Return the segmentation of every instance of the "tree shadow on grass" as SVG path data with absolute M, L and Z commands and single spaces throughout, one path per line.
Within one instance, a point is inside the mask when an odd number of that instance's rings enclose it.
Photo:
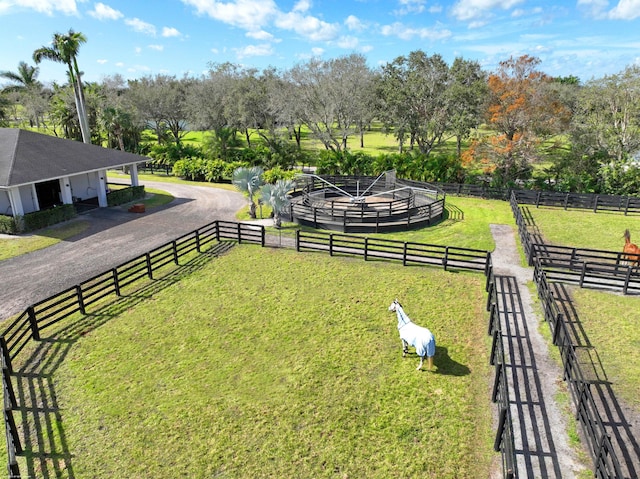
M 73 454 L 70 449 L 63 424 L 63 411 L 58 403 L 55 374 L 75 343 L 85 335 L 95 330 L 121 314 L 192 273 L 203 268 L 211 259 L 224 253 L 233 247 L 234 243 L 222 242 L 207 251 L 131 292 L 103 303 L 93 311 L 81 316 L 50 332 L 46 331 L 41 336 L 41 340 L 34 342 L 29 354 L 16 369 L 14 376 L 14 387 L 19 405 L 16 412 L 20 417 L 21 438 L 23 449 L 21 456 L 25 461 L 20 461 L 21 470 L 26 465 L 26 475 L 24 469 L 21 476 L 48 479 L 64 477 L 71 479 L 77 478 L 73 465 Z

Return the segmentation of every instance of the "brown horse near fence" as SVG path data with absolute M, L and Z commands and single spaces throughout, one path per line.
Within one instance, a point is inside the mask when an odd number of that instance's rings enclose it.
M 623 236 L 625 240 L 625 244 L 622 252 L 626 255 L 627 262 L 631 265 L 636 267 L 640 267 L 640 248 L 635 244 L 631 242 L 630 237 L 630 233 L 628 229 L 626 229 Z

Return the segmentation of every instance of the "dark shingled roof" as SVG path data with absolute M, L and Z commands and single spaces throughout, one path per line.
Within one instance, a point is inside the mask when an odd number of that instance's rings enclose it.
M 146 157 L 121 151 L 59 138 L 25 130 L 10 128 L 0 128 L 0 187 L 15 186 L 56 179 L 68 176 L 105 169 L 115 168 L 147 161 Z

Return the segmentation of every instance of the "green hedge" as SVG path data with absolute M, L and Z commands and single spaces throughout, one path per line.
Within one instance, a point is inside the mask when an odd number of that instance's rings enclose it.
M 18 231 L 17 227 L 16 222 L 13 217 L 4 215 L 0 215 L 0 233 L 7 234 L 16 234 Z
M 62 222 L 72 218 L 77 214 L 75 207 L 70 204 L 63 204 L 52 208 L 26 214 L 22 219 L 22 226 L 18 229 L 22 232 L 26 232 L 36 230 Z
M 135 200 L 140 199 L 145 197 L 145 190 L 144 186 L 133 186 L 126 188 L 112 191 L 107 194 L 107 198 L 108 206 L 117 206 L 123 204 L 128 203 Z

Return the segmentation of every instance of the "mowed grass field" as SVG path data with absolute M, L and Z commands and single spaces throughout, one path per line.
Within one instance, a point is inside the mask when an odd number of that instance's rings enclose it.
M 488 477 L 494 459 L 490 376 L 483 276 L 323 255 L 241 245 L 162 288 L 137 292 L 99 310 L 92 317 L 72 319 L 51 339 L 52 358 L 40 357 L 60 408 L 59 419 L 38 443 L 54 445 L 55 453 L 46 460 L 35 455 L 30 467 L 34 474 L 50 466 L 49 477 L 111 477 L 350 478 L 467 478 Z M 397 296 L 413 320 L 432 329 L 438 343 L 434 372 L 418 372 L 416 355 L 402 359 L 395 315 L 386 309 Z M 70 464 L 53 466 L 57 457 L 69 457 Z
M 617 293 L 591 290 L 572 287 L 572 294 L 579 318 L 591 343 L 596 349 L 607 377 L 617 395 L 640 415 L 640 370 L 636 367 L 640 360 L 640 298 L 636 296 L 624 296 Z M 640 245 L 640 217 L 636 216 L 580 210 L 565 210 L 558 208 L 541 208 L 529 207 L 529 211 L 546 241 L 554 244 L 611 251 L 622 251 L 624 240 L 622 236 L 625 229 L 630 229 L 632 241 Z

